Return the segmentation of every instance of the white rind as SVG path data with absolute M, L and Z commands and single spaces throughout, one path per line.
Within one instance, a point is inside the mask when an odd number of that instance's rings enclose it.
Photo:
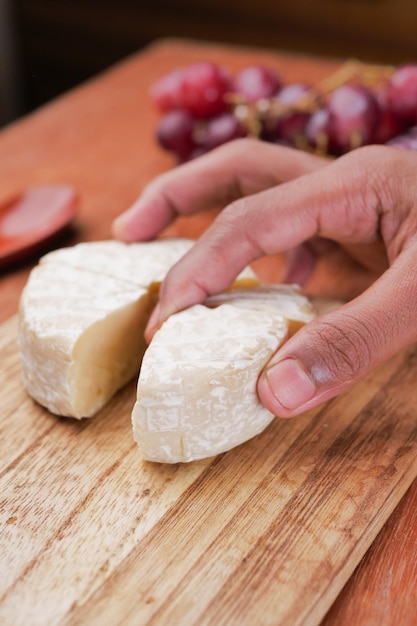
M 170 317 L 155 335 L 144 357 L 138 383 L 137 399 L 132 416 L 134 435 L 144 458 L 153 461 L 175 463 L 208 457 L 233 448 L 263 431 L 273 418 L 272 414 L 260 404 L 256 391 L 257 378 L 264 365 L 285 339 L 288 331 L 287 321 L 278 311 L 241 308 L 226 304 L 213 309 L 198 305 Z
M 51 252 L 41 259 L 41 264 L 49 263 L 61 266 L 69 266 L 82 271 L 87 270 L 93 274 L 109 277 L 138 286 L 148 287 L 150 283 L 162 281 L 168 271 L 194 244 L 193 240 L 181 238 L 155 240 L 150 242 L 128 244 L 114 240 L 81 243 L 70 248 L 62 248 Z
M 193 240 L 177 238 L 143 243 L 126 244 L 116 241 L 107 241 L 84 243 L 54 251 L 44 256 L 32 271 L 22 294 L 19 310 L 19 340 L 23 382 L 30 396 L 54 414 L 79 418 L 92 416 L 125 384 L 138 373 L 145 346 L 143 331 L 155 299 L 155 291 L 149 288 L 155 283 L 160 283 L 170 269 L 194 244 Z M 255 278 L 254 272 L 247 268 L 239 278 Z

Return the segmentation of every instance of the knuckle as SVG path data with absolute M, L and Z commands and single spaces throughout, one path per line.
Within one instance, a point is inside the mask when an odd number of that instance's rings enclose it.
M 225 207 L 220 215 L 219 214 L 218 220 L 222 227 L 223 228 L 233 231 L 237 231 L 241 233 L 247 230 L 248 223 L 251 223 L 252 218 L 253 206 L 250 198 L 245 196 L 234 200 Z
M 211 228 L 205 234 L 205 244 L 211 256 L 221 261 L 226 265 L 231 246 L 236 247 L 236 242 L 241 242 L 242 238 L 241 223 L 239 217 L 243 200 L 239 199 L 232 202 L 219 214 Z
M 409 154 L 405 151 L 381 145 L 364 146 L 346 155 L 356 164 L 356 168 L 362 181 L 367 184 L 362 186 L 369 191 L 365 196 L 369 200 L 371 194 L 378 209 L 383 212 L 386 207 L 390 209 L 397 204 L 397 200 L 400 194 L 399 184 L 401 184 L 401 177 L 398 176 L 398 171 L 405 172 L 408 168 L 407 164 L 410 160 Z
M 315 361 L 318 357 L 323 361 L 319 370 L 329 372 L 330 378 L 347 381 L 355 380 L 363 372 L 369 370 L 373 362 L 374 346 L 374 335 L 368 326 L 357 319 L 351 319 L 348 315 L 338 322 L 328 322 L 324 320 L 318 323 L 314 329 L 315 337 L 311 345 L 314 351 L 314 345 L 320 344 L 321 348 L 316 352 Z
M 384 146 L 365 146 L 358 151 L 360 157 L 358 162 L 361 179 L 365 184 L 360 185 L 360 204 L 364 214 L 371 216 L 370 233 L 381 238 L 386 248 L 388 257 L 391 262 L 396 258 L 410 238 L 410 231 L 416 231 L 413 206 L 415 206 L 415 170 L 417 163 L 417 155 L 405 150 Z M 400 177 L 397 172 L 402 172 Z
M 385 224 L 396 222 L 397 212 L 392 209 L 398 206 L 398 199 L 401 195 L 400 182 L 397 173 L 401 168 L 399 163 L 404 157 L 402 151 L 384 146 L 375 146 L 371 145 L 359 148 L 345 155 L 336 165 L 338 172 L 339 188 L 345 201 L 341 206 L 345 209 L 345 236 L 368 241 L 372 241 L 381 235 L 382 218 Z
M 219 230 L 226 232 L 232 232 L 239 231 L 246 208 L 247 202 L 245 198 L 239 198 L 229 203 L 222 211 L 216 219 L 216 225 Z
M 233 240 L 240 243 L 241 246 L 246 246 L 250 252 L 251 259 L 264 252 L 260 244 L 258 235 L 259 213 L 254 210 L 254 206 L 250 198 L 244 197 L 233 202 L 226 207 L 221 216 L 220 225 L 223 231 L 229 234 L 233 234 Z

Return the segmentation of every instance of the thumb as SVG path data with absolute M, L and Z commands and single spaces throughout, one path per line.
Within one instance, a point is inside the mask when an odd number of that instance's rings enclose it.
M 417 340 L 417 324 L 415 312 L 415 304 L 417 296 L 417 282 L 414 269 L 417 261 L 417 248 L 414 244 L 399 256 L 390 268 L 363 294 L 337 310 L 322 316 L 302 328 L 281 347 L 268 363 L 259 377 L 257 389 L 260 400 L 274 415 L 282 417 L 293 417 L 343 392 L 361 380 L 369 371 L 401 349 Z

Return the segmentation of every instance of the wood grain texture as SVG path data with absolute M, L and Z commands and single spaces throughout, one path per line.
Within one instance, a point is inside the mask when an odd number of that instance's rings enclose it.
M 351 574 L 355 572 L 322 624 L 343 626 L 412 624 L 415 615 L 417 482 L 413 485 L 356 571 L 356 566 L 412 480 L 416 470 L 415 355 L 412 349 L 397 356 L 348 394 L 300 419 L 286 422 L 277 420 L 263 435 L 226 455 L 187 466 L 162 467 L 141 462 L 131 436 L 130 413 L 135 384 L 126 387 L 96 419 L 82 423 L 54 418 L 26 397 L 20 382 L 15 323 L 13 319 L 0 329 L 0 443 L 1 449 L 0 624 L 146 624 L 183 623 L 213 624 L 280 623 L 317 625 Z M 276 66 L 287 80 L 318 80 L 337 66 L 320 60 L 184 42 L 169 41 L 160 43 L 0 133 L 0 199 L 15 194 L 31 184 L 61 182 L 73 185 L 80 193 L 80 207 L 74 228 L 61 243 L 108 238 L 112 218 L 127 206 L 151 178 L 173 165 L 169 157 L 159 150 L 153 138 L 157 117 L 146 95 L 150 84 L 161 74 L 178 65 L 205 58 L 225 63 L 233 71 L 253 61 Z M 0 277 L 1 321 L 16 312 L 20 292 L 30 268 L 28 264 Z M 179 221 L 170 233 L 193 236 L 203 231 L 213 216 Z M 272 279 L 277 269 L 269 263 L 263 269 Z
M 413 410 L 417 396 L 414 381 L 417 353 L 410 350 L 397 356 L 349 393 L 294 421 L 277 420 L 262 435 L 226 454 L 197 463 L 168 466 L 142 462 L 131 436 L 130 413 L 134 398 L 134 384 L 127 386 L 95 419 L 79 422 L 54 417 L 28 399 L 20 383 L 15 319 L 0 327 L 2 407 L 7 411 L 0 434 L 7 446 L 2 454 L 3 470 L 0 479 L 2 530 L 0 558 L 0 623 L 5 624 L 187 624 L 318 624 L 340 590 L 417 473 L 417 427 Z M 400 381 L 403 389 L 400 399 L 395 392 Z
M 335 626 L 341 624 L 389 625 L 414 626 L 416 621 L 415 585 L 417 578 L 417 491 L 415 482 L 409 490 L 350 579 L 323 621 L 321 626 Z M 371 569 L 373 576 L 368 575 Z

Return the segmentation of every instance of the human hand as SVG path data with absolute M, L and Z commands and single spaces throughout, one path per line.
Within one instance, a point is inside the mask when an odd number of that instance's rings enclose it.
M 168 174 L 151 184 L 130 212 L 121 217 L 115 227 L 115 234 L 127 239 L 145 239 L 153 237 L 178 214 L 186 215 L 220 202 L 228 205 L 189 253 L 171 270 L 161 289 L 160 302 L 150 321 L 148 336 L 172 313 L 204 300 L 210 294 L 225 290 L 247 263 L 263 255 L 290 251 L 287 276 L 310 276 L 317 254 L 327 245 L 339 245 L 361 267 L 378 277 L 361 295 L 339 309 L 317 319 L 300 330 L 278 350 L 259 377 L 258 394 L 264 405 L 275 415 L 290 418 L 340 393 L 358 381 L 372 368 L 417 338 L 414 301 L 417 295 L 417 281 L 414 270 L 417 258 L 417 185 L 416 180 L 417 154 L 383 147 L 367 147 L 352 152 L 331 163 L 303 153 L 245 140 L 222 149 Z

